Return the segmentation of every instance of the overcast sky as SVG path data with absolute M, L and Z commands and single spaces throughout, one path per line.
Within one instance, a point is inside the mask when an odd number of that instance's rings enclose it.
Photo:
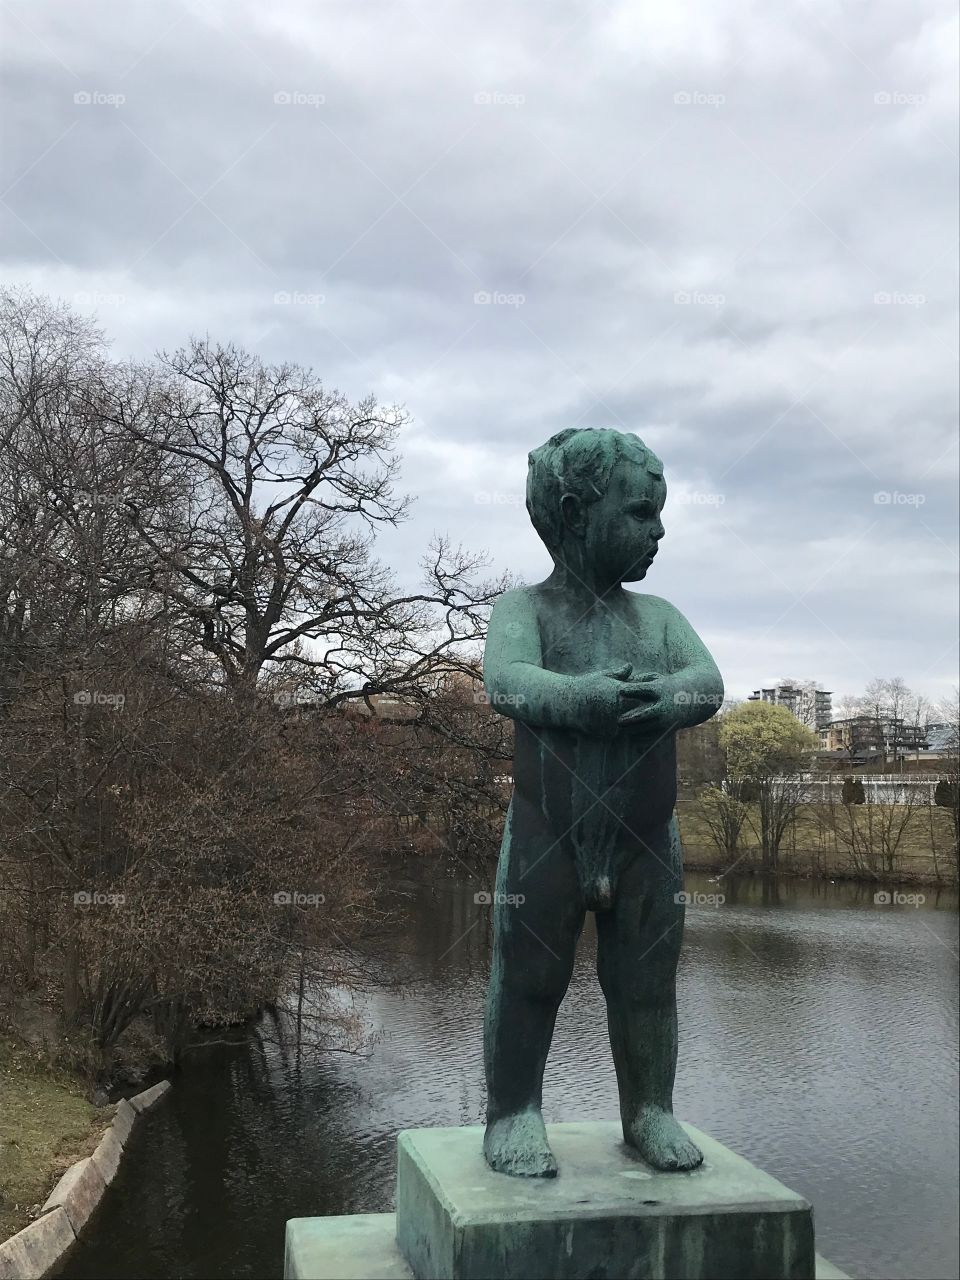
M 99 317 L 120 355 L 145 355 L 199 332 L 313 366 L 332 387 L 404 403 L 413 419 L 402 440 L 404 489 L 418 497 L 412 520 L 383 549 L 400 574 L 411 573 L 433 529 L 490 553 L 494 566 L 537 580 L 550 565 L 522 507 L 527 452 L 564 426 L 611 426 L 639 433 L 664 459 L 669 489 L 665 542 L 645 588 L 678 604 L 709 645 L 734 696 L 781 676 L 816 679 L 839 694 L 857 692 L 871 677 L 898 675 L 933 698 L 957 683 L 957 99 L 955 5 L 937 0 L 614 2 L 544 0 L 211 0 L 155 2 L 1 3 L 4 102 L 2 279 L 63 297 Z

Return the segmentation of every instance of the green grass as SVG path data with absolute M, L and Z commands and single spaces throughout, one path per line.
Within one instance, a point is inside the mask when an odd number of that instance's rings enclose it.
M 87 1100 L 81 1080 L 49 1067 L 35 1051 L 25 1048 L 0 1035 L 0 1242 L 24 1227 L 31 1219 L 31 1210 L 42 1203 L 61 1174 L 70 1164 L 91 1152 L 112 1116 L 112 1109 L 97 1109 Z

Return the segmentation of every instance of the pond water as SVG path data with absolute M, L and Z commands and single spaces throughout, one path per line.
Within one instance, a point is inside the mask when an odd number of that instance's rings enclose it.
M 922 906 L 876 905 L 872 886 L 727 878 L 721 886 L 690 873 L 687 889 L 726 896 L 722 906 L 689 907 L 679 986 L 681 1043 L 676 1111 L 808 1198 L 815 1205 L 818 1251 L 855 1277 L 957 1277 L 958 1017 L 956 896 L 928 889 Z M 382 947 L 387 970 L 408 979 L 401 990 L 386 982 L 368 995 L 362 1010 L 373 1041 L 366 1055 L 305 1052 L 280 1044 L 267 1022 L 238 1043 L 194 1053 L 167 1100 L 145 1119 L 85 1243 L 75 1252 L 64 1274 L 73 1277 L 280 1277 L 286 1218 L 392 1209 L 396 1132 L 406 1127 L 479 1123 L 484 1109 L 481 1022 L 489 955 L 489 909 L 474 903 L 475 882 L 424 863 L 404 867 L 402 919 Z M 546 1120 L 618 1118 L 617 1093 L 594 966 L 595 937 L 589 920 L 547 1068 L 544 1105 Z

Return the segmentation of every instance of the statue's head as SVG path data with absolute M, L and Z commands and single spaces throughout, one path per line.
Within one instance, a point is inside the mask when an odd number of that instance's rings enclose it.
M 664 532 L 660 514 L 667 495 L 662 463 L 636 435 L 611 429 L 571 429 L 561 431 L 529 454 L 526 504 L 532 523 L 556 562 L 576 570 L 580 564 L 609 582 L 638 581 L 645 576 Z

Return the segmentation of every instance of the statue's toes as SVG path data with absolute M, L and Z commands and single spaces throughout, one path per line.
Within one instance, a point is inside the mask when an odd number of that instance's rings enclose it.
M 670 1151 L 671 1167 L 678 1170 L 688 1170 L 699 1166 L 703 1160 L 702 1153 L 691 1141 L 672 1144 Z

